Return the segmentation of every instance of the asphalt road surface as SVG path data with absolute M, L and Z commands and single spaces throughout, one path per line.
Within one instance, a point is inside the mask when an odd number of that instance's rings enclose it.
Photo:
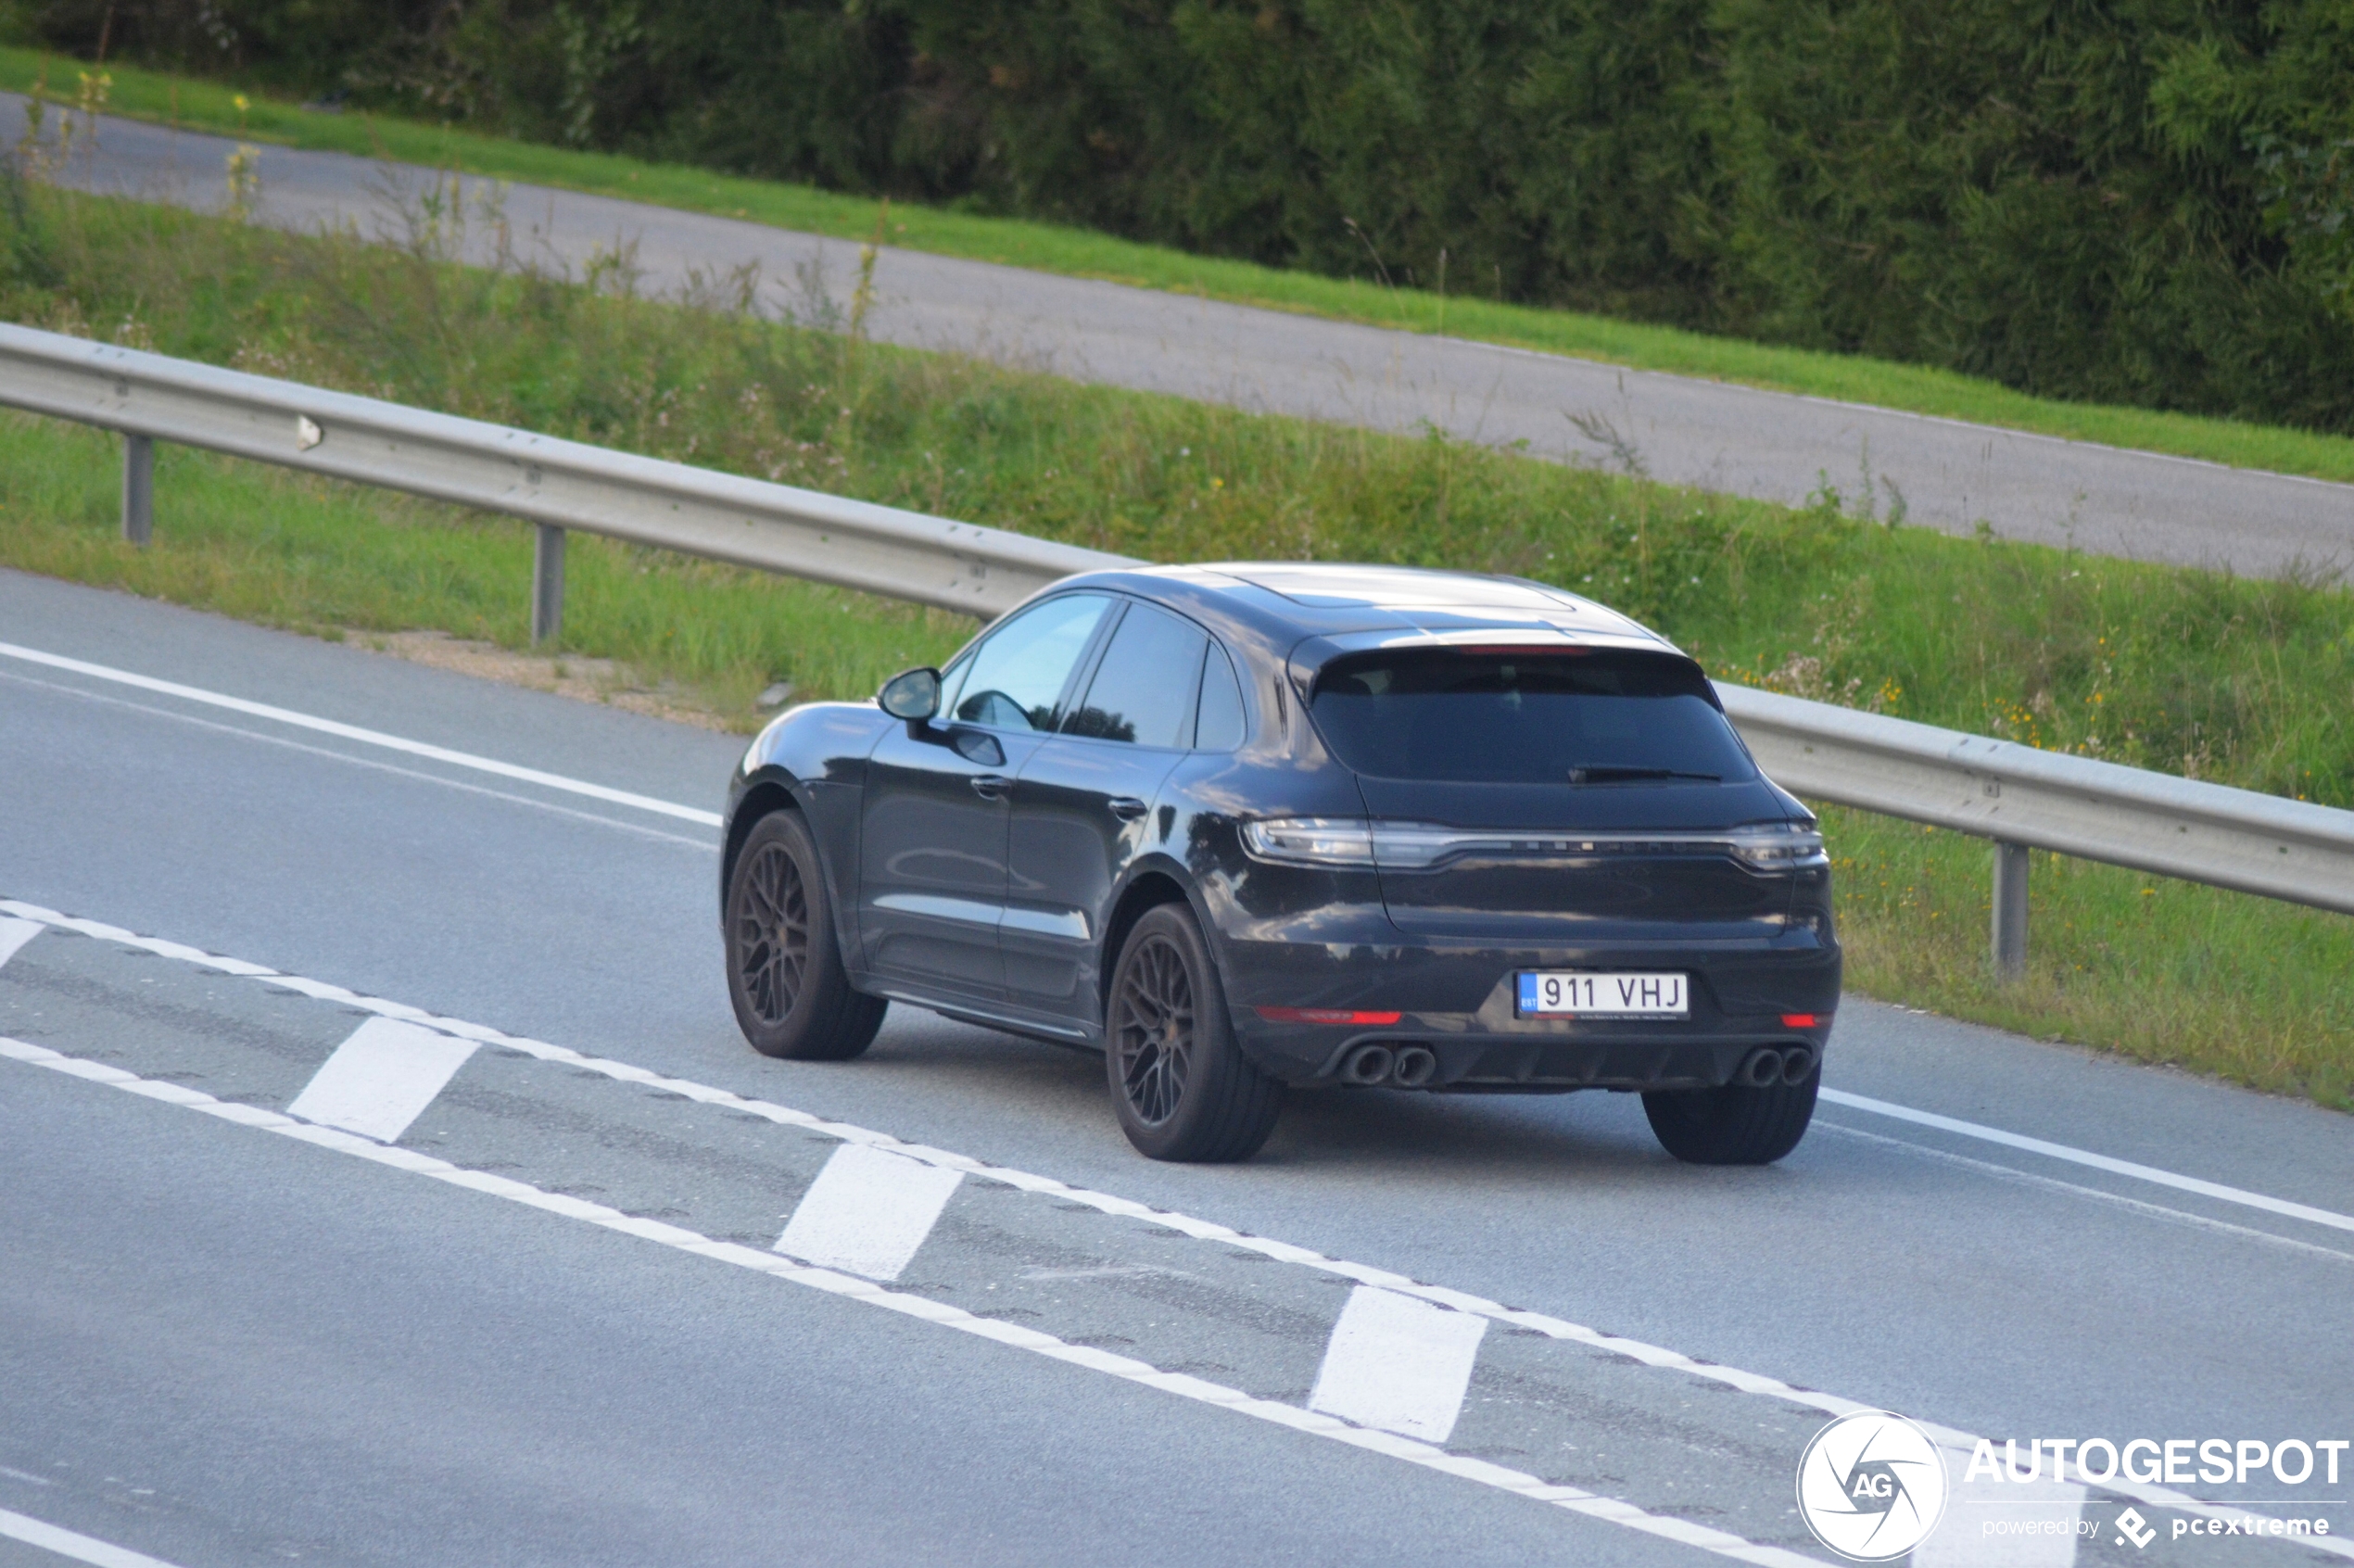
M 847 1065 L 771 1063 L 741 1044 L 720 981 L 711 820 L 738 740 L 84 588 L 0 573 L 0 1564 L 422 1564 L 1758 1562 L 1829 1562 L 1793 1510 L 1804 1443 L 1838 1412 L 1876 1406 L 1914 1417 L 1945 1450 L 1955 1498 L 1915 1563 L 2345 1562 L 2354 1527 L 2354 1451 L 2304 1481 L 2015 1483 L 1965 1473 L 1975 1438 L 2040 1440 L 2354 1438 L 2354 1121 L 2321 1110 L 1854 999 L 1841 1016 L 1815 1132 L 1776 1168 L 1700 1170 L 1663 1155 L 1631 1096 L 1446 1097 L 1372 1091 L 1296 1095 L 1265 1154 L 1231 1169 L 1153 1165 L 1132 1153 L 1107 1112 L 1098 1060 L 895 1007 L 869 1056 Z M 2272 1519 L 2326 1520 L 2330 1536 L 2246 1537 Z
M 2247 575 L 2354 566 L 2354 487 L 1441 337 L 1403 333 L 891 248 L 878 265 L 874 335 L 908 346 L 961 351 L 1087 380 L 1393 431 L 1436 427 L 1558 461 L 1639 466 L 1659 479 L 1797 504 L 1828 484 L 1885 516 L 1901 502 L 1908 522 L 1964 534 L 1986 521 L 1998 535 L 2139 559 L 2227 567 Z M 487 261 L 506 243 L 524 261 L 581 276 L 596 256 L 628 257 L 650 292 L 669 294 L 747 262 L 759 267 L 770 308 L 803 312 L 821 295 L 843 310 L 856 269 L 856 246 L 748 222 L 526 185 L 497 191 L 469 185 L 462 253 Z M 260 220 L 297 229 L 350 221 L 365 232 L 402 233 L 399 214 L 433 179 L 426 171 L 341 155 L 266 147 L 259 152 Z M 104 118 L 57 176 L 75 186 L 213 208 L 224 199 L 228 139 Z M 0 94 L 0 120 L 12 120 L 23 100 Z M 505 228 L 487 218 L 483 197 L 496 196 Z

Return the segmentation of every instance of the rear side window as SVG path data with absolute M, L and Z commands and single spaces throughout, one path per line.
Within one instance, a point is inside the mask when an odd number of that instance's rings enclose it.
M 1133 603 L 1115 631 L 1083 699 L 1064 724 L 1064 733 L 1164 748 L 1184 747 L 1191 736 L 1195 692 L 1207 636 L 1189 622 L 1141 603 Z
M 1580 653 L 1424 650 L 1353 657 L 1329 665 L 1319 676 L 1311 707 L 1316 725 L 1341 762 L 1362 774 L 1417 780 L 1587 785 L 1752 779 L 1756 773 L 1728 722 L 1707 696 L 1704 677 L 1691 662 L 1673 655 L 1601 651 Z
M 1214 641 L 1208 646 L 1204 663 L 1195 740 L 1196 749 L 1221 752 L 1236 750 L 1245 740 L 1245 717 L 1239 686 L 1227 655 Z

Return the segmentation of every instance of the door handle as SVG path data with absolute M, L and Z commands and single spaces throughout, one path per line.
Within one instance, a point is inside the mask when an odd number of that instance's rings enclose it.
M 1006 776 L 992 774 L 980 774 L 972 777 L 969 780 L 970 785 L 976 794 L 986 800 L 995 801 L 1002 798 L 1015 781 Z
M 1123 821 L 1133 821 L 1145 816 L 1149 809 L 1145 801 L 1133 797 L 1112 797 L 1107 802 L 1108 808 L 1114 816 Z

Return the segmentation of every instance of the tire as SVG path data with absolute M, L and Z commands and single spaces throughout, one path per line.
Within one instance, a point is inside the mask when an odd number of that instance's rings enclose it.
M 1707 1090 L 1645 1093 L 1642 1097 L 1646 1115 L 1660 1144 L 1678 1160 L 1700 1165 L 1761 1165 L 1775 1162 L 1794 1150 L 1810 1124 L 1819 1087 L 1820 1062 L 1801 1083 L 1755 1087 L 1735 1084 Z
M 725 939 L 729 995 L 740 1027 L 753 1049 L 767 1056 L 807 1061 L 841 1061 L 865 1052 L 880 1027 L 889 1003 L 852 990 L 844 970 L 816 846 L 798 811 L 779 810 L 759 819 L 747 838 L 731 872 L 726 906 Z
M 1170 903 L 1146 911 L 1128 935 L 1115 969 L 1107 1013 L 1106 1059 L 1109 1092 L 1121 1128 L 1137 1150 L 1155 1160 L 1204 1163 L 1240 1161 L 1259 1152 L 1276 1123 L 1284 1087 L 1246 1060 L 1234 1039 L 1217 967 L 1187 905 Z

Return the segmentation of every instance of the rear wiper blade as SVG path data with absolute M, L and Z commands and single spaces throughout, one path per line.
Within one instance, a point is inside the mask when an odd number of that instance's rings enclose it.
M 1722 776 L 1711 773 L 1684 771 L 1664 768 L 1607 765 L 1596 765 L 1571 768 L 1568 773 L 1569 781 L 1574 784 L 1601 783 L 1673 778 L 1721 782 Z

